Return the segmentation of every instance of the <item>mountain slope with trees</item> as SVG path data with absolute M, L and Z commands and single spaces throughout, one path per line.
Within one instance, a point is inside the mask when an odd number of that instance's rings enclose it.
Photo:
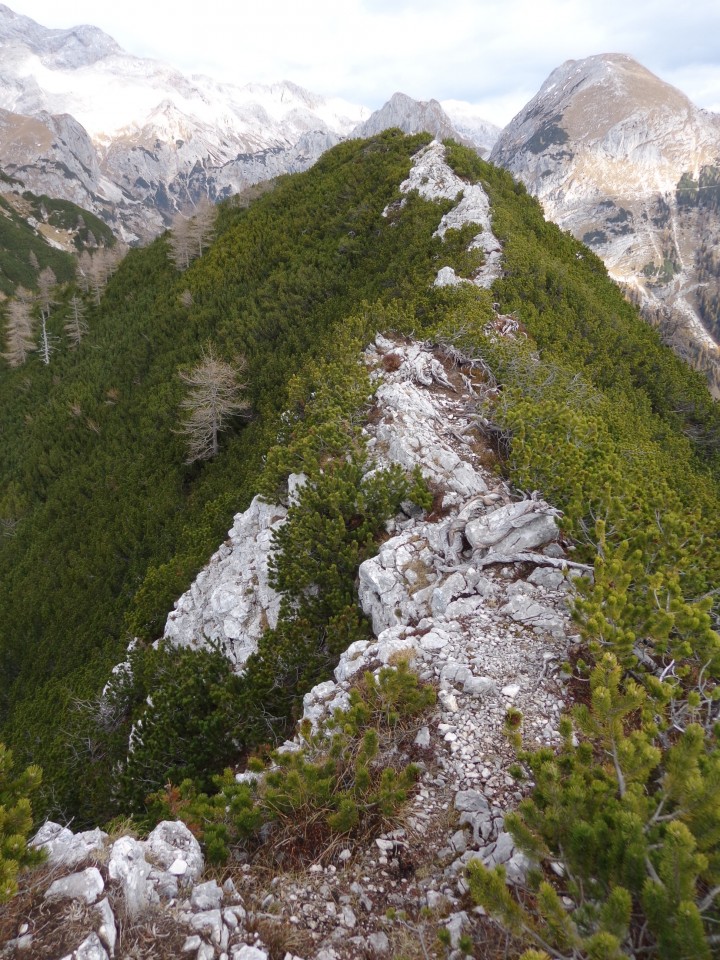
M 505 268 L 491 289 L 432 286 L 441 267 L 472 275 L 478 260 L 466 252 L 473 228 L 433 235 L 453 201 L 433 202 L 399 192 L 415 154 L 429 139 L 390 131 L 370 140 L 345 143 L 330 151 L 307 173 L 280 179 L 251 205 L 223 204 L 209 249 L 179 271 L 167 236 L 129 253 L 87 314 L 88 333 L 76 347 L 62 346 L 48 365 L 35 356 L 0 372 L 4 507 L 15 523 L 0 543 L 1 734 L 20 766 L 39 762 L 45 772 L 39 809 L 83 824 L 131 811 L 146 823 L 155 809 L 143 790 L 172 748 L 174 781 L 187 776 L 197 790 L 209 790 L 215 773 L 267 741 L 261 708 L 271 702 L 277 738 L 291 728 L 304 687 L 325 678 L 342 649 L 369 630 L 353 603 L 357 563 L 377 548 L 384 521 L 403 499 L 431 507 L 427 490 L 397 475 L 363 481 L 361 424 L 370 386 L 358 362 L 359 350 L 380 330 L 441 341 L 484 364 L 490 388 L 476 422 L 494 438 L 504 473 L 520 490 L 538 490 L 564 512 L 563 527 L 579 558 L 595 565 L 595 580 L 575 606 L 585 649 L 575 669 L 579 688 L 590 683 L 594 698 L 574 716 L 580 748 L 566 723 L 567 740 L 560 757 L 518 749 L 523 772 L 541 786 L 515 822 L 516 834 L 543 859 L 561 859 L 593 880 L 573 873 L 564 891 L 578 903 L 577 930 L 562 926 L 551 891 L 542 887 L 539 921 L 520 914 L 482 874 L 473 878 L 473 893 L 520 936 L 600 957 L 625 956 L 623 943 L 646 944 L 648 916 L 655 956 L 681 956 L 677 935 L 663 917 L 690 917 L 698 945 L 716 918 L 718 808 L 716 707 L 720 658 L 715 591 L 720 565 L 720 415 L 701 378 L 675 357 L 625 300 L 594 253 L 544 219 L 539 206 L 511 177 L 460 146 L 448 144 L 447 158 L 461 178 L 485 185 Z M 277 498 L 289 474 L 303 471 L 312 479 L 284 533 L 274 576 L 286 604 L 277 629 L 265 633 L 252 667 L 240 682 L 218 656 L 150 646 L 162 633 L 165 616 L 255 493 Z M 186 384 L 210 350 L 244 377 L 248 417 L 231 418 L 215 456 L 190 463 L 182 429 Z M 148 694 L 159 707 L 146 752 L 138 751 L 127 768 L 151 772 L 117 783 L 132 724 L 145 710 Z M 128 688 L 103 726 L 99 694 L 131 638 L 138 638 Z M 499 314 L 513 316 L 526 335 L 512 342 L 492 335 Z M 682 890 L 669 890 L 673 850 L 682 861 Z M 569 850 L 556 827 L 576 818 Z M 607 846 L 608 831 L 627 839 L 626 846 Z M 686 768 L 677 742 L 688 746 Z

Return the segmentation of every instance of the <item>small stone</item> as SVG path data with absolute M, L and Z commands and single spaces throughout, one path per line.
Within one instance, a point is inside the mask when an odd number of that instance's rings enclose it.
M 265 951 L 255 946 L 245 944 L 232 947 L 232 960 L 268 960 L 268 956 Z
M 427 906 L 431 910 L 439 909 L 443 905 L 445 897 L 440 892 L 433 890 L 429 890 L 426 895 Z
M 111 956 L 114 956 L 117 939 L 117 928 L 114 914 L 108 899 L 106 898 L 95 905 L 94 909 L 100 918 L 100 925 L 97 931 L 99 937 Z
M 194 910 L 199 911 L 213 911 L 218 909 L 222 901 L 222 891 L 215 880 L 212 880 L 195 886 L 191 895 L 191 905 Z
M 223 926 L 221 913 L 219 909 L 199 912 L 190 918 L 190 927 L 199 933 L 210 937 L 214 943 L 219 945 L 221 941 Z
M 223 892 L 226 897 L 232 900 L 236 899 L 238 895 L 236 887 L 234 881 L 229 876 L 224 882 L 222 886 Z
M 169 873 L 174 876 L 183 876 L 187 873 L 188 865 L 186 861 L 181 858 L 177 858 L 170 866 L 168 869 Z
M 520 685 L 516 684 L 510 684 L 502 688 L 501 694 L 508 698 L 513 699 L 517 696 L 520 691 Z
M 457 853 L 463 853 L 467 848 L 467 838 L 464 830 L 458 830 L 452 837 L 450 841 L 451 845 Z
M 96 933 L 91 933 L 80 945 L 72 955 L 72 960 L 109 960 L 108 955 Z
M 455 799 L 455 807 L 457 811 L 480 812 L 484 812 L 489 811 L 489 805 L 484 795 L 478 791 L 474 790 L 466 790 L 457 792 Z
M 341 921 L 345 927 L 351 929 L 355 927 L 357 923 L 357 919 L 352 909 L 349 905 L 343 906 Z
M 413 743 L 424 750 L 430 746 L 430 731 L 428 726 L 423 726 L 418 732 Z
M 187 937 L 182 948 L 182 952 L 188 952 L 197 951 L 200 946 L 202 942 L 201 938 L 197 935 L 191 935 L 193 936 Z
M 381 931 L 379 931 L 369 935 L 368 940 L 369 945 L 375 954 L 380 955 L 384 955 L 388 953 L 390 949 L 389 939 L 385 933 Z

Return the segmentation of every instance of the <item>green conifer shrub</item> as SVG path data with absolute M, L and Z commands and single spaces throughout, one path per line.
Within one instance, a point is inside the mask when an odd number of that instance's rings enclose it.
M 179 815 L 203 841 L 210 861 L 224 862 L 233 846 L 241 845 L 253 851 L 260 843 L 273 860 L 286 865 L 315 861 L 330 852 L 337 839 L 371 835 L 393 819 L 406 800 L 419 772 L 416 766 L 398 758 L 412 741 L 423 715 L 435 704 L 435 691 L 430 685 L 421 683 L 404 660 L 395 667 L 383 667 L 377 675 L 367 672 L 350 693 L 350 704 L 313 732 L 307 722 L 301 729 L 304 744 L 299 750 L 271 753 L 269 764 L 255 786 L 237 782 L 232 769 L 215 778 L 216 793 L 201 793 L 190 780 L 157 794 L 149 802 L 154 817 Z
M 10 899 L 17 890 L 17 876 L 21 869 L 40 863 L 44 857 L 43 851 L 26 846 L 33 823 L 30 797 L 40 784 L 42 772 L 36 767 L 29 767 L 21 773 L 14 773 L 12 753 L 0 742 L 0 905 Z

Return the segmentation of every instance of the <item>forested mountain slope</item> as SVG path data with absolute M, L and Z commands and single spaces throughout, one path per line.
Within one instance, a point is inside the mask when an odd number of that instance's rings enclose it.
M 385 519 L 410 499 L 430 510 L 432 498 L 415 476 L 364 477 L 362 425 L 370 385 L 358 354 L 379 330 L 444 343 L 485 370 L 485 387 L 471 418 L 495 444 L 499 468 L 519 491 L 538 491 L 563 512 L 562 528 L 579 561 L 595 564 L 595 582 L 578 601 L 576 616 L 590 666 L 578 663 L 578 683 L 602 692 L 583 733 L 597 737 L 599 757 L 610 756 L 625 716 L 629 754 L 596 765 L 567 738 L 562 768 L 604 794 L 602 830 L 571 788 L 560 821 L 580 824 L 563 858 L 586 858 L 603 898 L 616 884 L 642 885 L 643 817 L 653 820 L 638 799 L 668 794 L 661 804 L 683 809 L 679 796 L 692 779 L 693 808 L 670 838 L 698 852 L 687 882 L 699 904 L 716 884 L 715 707 L 720 645 L 713 608 L 720 561 L 720 415 L 703 382 L 664 346 L 623 297 L 596 255 L 543 218 L 539 206 L 508 175 L 454 144 L 446 152 L 457 175 L 483 184 L 491 202 L 494 233 L 502 245 L 503 271 L 488 293 L 468 283 L 433 287 L 439 269 L 450 265 L 460 279 L 474 276 L 483 254 L 469 247 L 477 225 L 435 236 L 441 218 L 454 204 L 399 192 L 415 154 L 428 140 L 391 131 L 370 140 L 348 142 L 330 151 L 307 173 L 282 179 L 249 206 L 223 205 L 211 248 L 181 273 L 169 259 L 169 237 L 129 254 L 88 316 L 89 332 L 75 349 L 58 349 L 50 365 L 31 357 L 19 368 L 0 371 L 3 487 L 14 533 L 0 542 L 2 734 L 20 763 L 39 762 L 45 769 L 42 810 L 90 824 L 130 810 L 147 822 L 168 809 L 146 793 L 165 784 L 163 762 L 173 756 L 172 781 L 187 775 L 196 791 L 211 789 L 212 774 L 289 730 L 305 689 L 326 677 L 347 645 L 370 634 L 354 600 L 357 565 L 379 548 Z M 222 657 L 148 647 L 162 633 L 166 615 L 255 493 L 287 499 L 287 476 L 301 471 L 311 479 L 278 543 L 275 583 L 287 602 L 277 627 L 265 632 L 256 657 L 238 681 Z M 250 417 L 230 420 L 216 458 L 189 464 L 182 426 L 183 379 L 211 351 L 239 369 L 242 354 Z M 120 710 L 103 715 L 99 693 L 132 637 L 140 639 Z M 524 815 L 552 850 L 557 811 L 546 791 Z M 684 780 L 671 723 L 680 723 L 698 770 Z M 538 781 L 555 776 L 547 753 L 522 759 Z M 126 765 L 128 735 L 142 713 L 142 743 Z M 658 918 L 671 909 L 653 889 L 641 903 Z M 476 894 L 501 912 L 505 905 L 496 887 Z M 609 850 L 603 829 L 634 840 Z M 631 671 L 620 698 L 619 667 Z M 646 703 L 636 689 L 645 670 Z M 657 938 L 674 936 L 657 921 Z M 669 830 L 663 818 L 647 828 Z M 517 336 L 497 336 L 509 324 Z M 611 651 L 618 670 L 602 658 Z
M 112 246 L 115 241 L 112 231 L 92 214 L 69 201 L 37 195 L 25 190 L 22 182 L 0 173 L 0 293 L 10 297 L 19 285 L 29 288 L 35 287 L 38 273 L 44 268 L 50 267 L 60 281 L 74 280 L 76 261 L 73 255 L 85 249 L 95 249 L 100 246 Z

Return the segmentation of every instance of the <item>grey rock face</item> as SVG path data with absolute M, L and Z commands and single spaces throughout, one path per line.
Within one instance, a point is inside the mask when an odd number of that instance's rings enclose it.
M 239 672 L 249 657 L 256 649 L 259 638 L 267 627 L 274 627 L 279 613 L 280 597 L 270 586 L 268 566 L 273 532 L 283 523 L 287 512 L 284 507 L 268 504 L 256 497 L 244 513 L 237 514 L 227 542 L 214 555 L 187 592 L 176 602 L 174 610 L 169 614 L 165 628 L 165 636 L 175 647 L 201 646 L 209 641 L 217 642 Z
M 489 159 L 513 172 L 542 203 L 547 217 L 589 245 L 604 261 L 612 278 L 631 287 L 643 307 L 666 317 L 661 328 L 682 356 L 697 356 L 699 346 L 709 352 L 713 387 L 718 388 L 717 346 L 700 319 L 694 295 L 698 277 L 694 253 L 703 242 L 716 243 L 698 206 L 680 204 L 677 188 L 684 173 L 696 181 L 702 167 L 716 167 L 720 153 L 720 116 L 696 108 L 684 94 L 659 79 L 630 57 L 617 53 L 568 61 L 553 71 L 536 95 L 501 133 Z M 669 235 L 676 272 L 663 279 L 663 238 Z
M 461 142 L 469 143 L 456 129 L 438 101 L 418 101 L 397 91 L 383 106 L 355 128 L 352 135 L 361 138 L 374 136 L 390 128 L 397 127 L 407 134 L 411 134 L 425 131 L 430 133 L 438 140 L 451 138 Z

